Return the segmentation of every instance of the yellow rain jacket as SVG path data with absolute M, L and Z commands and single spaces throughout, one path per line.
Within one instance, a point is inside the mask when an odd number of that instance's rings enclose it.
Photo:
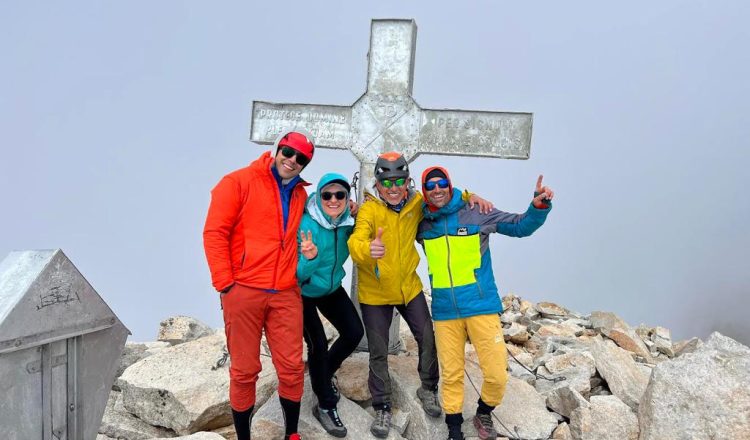
M 423 217 L 422 207 L 423 199 L 421 193 L 410 190 L 406 204 L 398 213 L 387 207 L 386 203 L 377 196 L 367 193 L 356 217 L 354 231 L 347 242 L 353 262 L 358 266 L 358 296 L 360 303 L 371 305 L 392 305 L 407 304 L 422 291 L 423 285 L 416 271 L 419 259 L 415 240 L 418 226 Z M 375 239 L 378 228 L 383 228 L 382 241 L 385 247 L 385 256 L 377 260 L 370 257 L 370 242 Z

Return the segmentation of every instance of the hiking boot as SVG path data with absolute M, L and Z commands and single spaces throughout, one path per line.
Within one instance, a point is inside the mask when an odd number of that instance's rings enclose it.
M 376 411 L 375 419 L 373 421 L 370 428 L 371 433 L 376 437 L 381 438 L 387 438 L 389 433 L 392 414 L 390 410 L 385 409 L 381 409 Z
M 338 383 L 337 377 L 334 375 L 331 380 L 331 387 L 333 391 L 333 393 L 336 399 L 336 403 L 340 402 L 341 395 L 337 385 Z
M 476 414 L 473 419 L 473 424 L 477 431 L 480 440 L 495 439 L 497 438 L 497 433 L 493 423 L 491 414 Z
M 346 437 L 347 433 L 347 429 L 341 421 L 336 408 L 328 410 L 322 409 L 316 404 L 312 410 L 313 416 L 317 419 L 328 434 L 340 438 Z
M 432 391 L 421 387 L 417 391 L 417 396 L 421 402 L 422 407 L 427 414 L 432 417 L 439 417 L 442 413 L 442 409 L 438 397 L 437 390 Z

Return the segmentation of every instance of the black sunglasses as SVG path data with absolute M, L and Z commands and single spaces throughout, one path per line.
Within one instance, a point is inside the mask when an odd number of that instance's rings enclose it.
M 325 191 L 327 192 L 322 192 L 321 195 L 322 200 L 327 201 L 334 197 L 334 195 L 337 200 L 342 200 L 346 198 L 348 194 L 347 193 L 346 191 L 341 191 L 331 192 Z
M 304 167 L 309 163 L 310 159 L 302 153 L 288 146 L 281 146 L 281 153 L 285 158 L 290 158 L 296 155 L 295 161 L 300 165 Z
M 434 190 L 437 186 L 444 189 L 449 187 L 450 186 L 450 182 L 449 180 L 444 178 L 437 181 L 428 181 L 424 183 L 425 190 L 430 191 Z

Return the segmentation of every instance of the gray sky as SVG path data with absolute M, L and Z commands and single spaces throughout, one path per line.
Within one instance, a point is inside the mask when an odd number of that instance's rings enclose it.
M 531 159 L 519 161 L 421 156 L 411 167 L 416 174 L 432 164 L 447 165 L 457 187 L 467 187 L 508 211 L 525 211 L 539 172 L 556 192 L 556 205 L 542 229 L 529 239 L 492 238 L 492 253 L 501 294 L 512 292 L 534 301 L 549 300 L 586 314 L 594 310 L 612 310 L 634 325 L 640 323 L 670 327 L 676 340 L 717 330 L 750 344 L 750 325 L 746 323 L 750 283 L 748 205 L 741 173 L 750 163 L 750 49 L 750 3 L 741 1 L 669 1 L 651 2 L 473 2 L 397 1 L 361 2 L 197 2 L 0 2 L 0 149 L 0 259 L 15 249 L 62 248 L 133 333 L 132 340 L 154 340 L 161 319 L 178 314 L 191 315 L 218 328 L 222 319 L 204 258 L 201 234 L 211 188 L 223 175 L 252 161 L 266 148 L 248 142 L 251 100 L 351 105 L 365 90 L 370 18 L 414 18 L 418 26 L 414 97 L 422 107 L 535 112 Z M 332 170 L 350 176 L 358 167 L 351 153 L 321 149 L 302 175 L 312 182 Z

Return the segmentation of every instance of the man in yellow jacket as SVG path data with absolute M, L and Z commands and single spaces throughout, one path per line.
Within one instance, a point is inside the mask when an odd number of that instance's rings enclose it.
M 433 417 L 439 417 L 442 412 L 437 394 L 439 371 L 431 316 L 422 290 L 423 286 L 416 270 L 419 260 L 415 242 L 418 225 L 423 217 L 423 199 L 420 193 L 410 188 L 408 163 L 400 153 L 390 152 L 379 156 L 375 166 L 376 194 L 367 193 L 356 219 L 354 231 L 348 241 L 351 256 L 358 269 L 358 294 L 370 355 L 368 384 L 376 414 L 370 430 L 375 437 L 386 438 L 389 434 L 391 415 L 391 382 L 388 370 L 389 330 L 395 307 L 403 317 L 418 344 L 419 356 L 418 371 L 422 385 L 417 394 L 426 413 Z M 481 209 L 492 207 L 481 203 Z

